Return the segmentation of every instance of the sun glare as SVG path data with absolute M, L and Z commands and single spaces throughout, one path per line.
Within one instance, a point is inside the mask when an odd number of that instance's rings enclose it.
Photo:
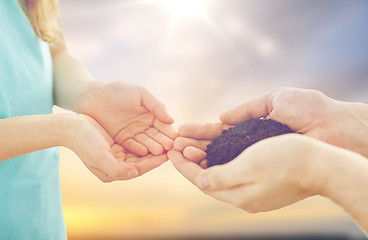
M 172 14 L 174 19 L 177 19 L 193 15 L 204 17 L 205 15 L 205 1 L 203 0 L 161 0 L 161 1 L 165 6 L 169 8 Z

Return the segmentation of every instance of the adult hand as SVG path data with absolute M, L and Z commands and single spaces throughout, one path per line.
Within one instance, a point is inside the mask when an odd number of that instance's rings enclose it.
M 92 82 L 81 95 L 77 103 L 78 107 L 77 112 L 85 114 L 96 120 L 107 132 L 113 139 L 116 144 L 120 145 L 128 152 L 141 156 L 145 156 L 150 153 L 157 156 L 166 155 L 165 151 L 172 149 L 173 140 L 177 137 L 177 133 L 171 126 L 173 120 L 168 114 L 164 105 L 145 89 L 134 85 L 122 82 L 104 83 Z
M 350 103 L 337 101 L 328 97 L 320 92 L 313 90 L 290 88 L 279 88 L 271 91 L 260 97 L 245 103 L 233 109 L 222 114 L 220 118 L 223 123 L 235 125 L 245 120 L 263 117 L 275 120 L 287 125 L 295 131 L 313 137 L 331 144 L 357 152 L 368 157 L 368 105 L 360 103 Z
M 78 115 L 78 124 L 75 125 L 75 129 L 73 133 L 70 137 L 69 143 L 67 146 L 75 152 L 83 162 L 87 168 L 103 182 L 110 182 L 116 180 L 124 180 L 133 178 L 139 176 L 152 169 L 160 165 L 168 159 L 165 153 L 157 156 L 150 154 L 143 157 L 130 153 L 124 149 L 121 145 L 115 144 L 111 136 L 92 118 L 86 115 L 80 114 Z
M 252 213 L 278 209 L 314 195 L 321 195 L 330 199 L 343 208 L 357 223 L 366 234 L 368 233 L 368 209 L 367 204 L 368 194 L 365 190 L 368 186 L 368 160 L 361 155 L 300 134 L 287 134 L 266 139 L 254 144 L 248 148 L 232 161 L 223 165 L 218 165 L 205 169 L 184 157 L 181 151 L 173 150 L 169 151 L 168 155 L 175 167 L 180 172 L 191 182 L 205 193 L 217 199 L 231 204 Z M 199 149 L 204 142 L 199 141 L 196 145 Z
M 341 193 L 341 186 L 351 184 L 350 181 L 346 181 L 346 177 L 351 177 L 355 173 L 366 179 L 366 172 L 359 172 L 355 169 L 367 169 L 368 165 L 365 158 L 357 154 L 336 147 L 306 136 L 295 134 L 287 134 L 280 136 L 274 137 L 263 140 L 249 147 L 233 160 L 226 164 L 203 169 L 195 163 L 185 158 L 181 152 L 176 150 L 169 151 L 168 155 L 175 167 L 191 182 L 207 194 L 219 200 L 232 204 L 249 212 L 268 211 L 281 208 L 313 195 L 320 194 L 329 197 L 338 202 L 344 198 Z M 351 166 L 349 171 L 349 158 L 358 160 L 358 164 L 365 164 L 356 168 Z
M 203 169 L 195 163 L 185 158 L 181 152 L 176 150 L 169 151 L 168 155 L 174 165 L 184 176 L 201 190 L 219 200 L 230 203 L 249 212 L 254 212 L 267 211 L 280 208 L 291 204 L 305 198 L 319 193 L 318 175 L 314 168 L 316 164 L 313 157 L 313 148 L 317 140 L 295 134 L 289 134 L 281 136 L 274 137 L 259 142 L 251 146 L 230 162 L 226 164 L 214 166 L 207 169 Z
M 206 152 L 207 147 L 211 142 L 215 138 L 221 135 L 222 131 L 232 126 L 219 123 L 208 123 L 204 124 L 198 123 L 188 123 L 190 124 L 185 124 L 179 128 L 179 136 L 174 142 L 174 149 L 182 153 L 184 157 L 190 160 L 199 164 L 201 160 L 205 159 L 206 155 L 205 150 Z

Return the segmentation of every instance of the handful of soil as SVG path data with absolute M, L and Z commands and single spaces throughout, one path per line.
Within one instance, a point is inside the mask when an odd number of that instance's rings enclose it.
M 202 160 L 199 165 L 204 168 L 207 168 L 215 165 L 219 165 L 224 164 L 232 160 L 248 147 L 257 142 L 266 138 L 289 133 L 293 133 L 295 132 L 286 125 L 278 122 L 271 119 L 252 119 L 240 123 L 234 127 L 223 131 L 221 135 L 214 139 L 211 144 L 208 145 L 206 151 L 207 155 L 206 159 Z

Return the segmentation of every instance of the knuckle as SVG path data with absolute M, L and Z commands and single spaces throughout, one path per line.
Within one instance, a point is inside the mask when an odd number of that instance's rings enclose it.
M 150 151 L 151 153 L 155 155 L 159 155 L 163 153 L 164 151 L 163 145 L 162 147 L 160 144 L 157 144 L 157 145 L 151 148 Z
M 241 208 L 243 209 L 249 213 L 252 213 L 253 214 L 261 212 L 261 211 L 255 208 Z
M 104 183 L 111 183 L 113 180 L 106 178 L 100 178 L 100 180 Z
M 245 210 L 245 211 L 250 213 L 254 213 L 258 212 L 255 207 L 251 205 L 253 204 L 249 204 L 245 199 L 241 198 L 240 199 L 236 199 L 231 203 L 238 208 Z
M 163 144 L 164 149 L 167 150 L 171 150 L 173 147 L 173 141 L 171 140 L 167 140 L 169 141 L 165 141 Z
M 276 93 L 280 94 L 284 93 L 289 90 L 290 90 L 290 88 L 284 87 L 276 87 L 278 88 L 274 88 L 274 89 L 270 91 L 272 95 Z
M 158 132 L 155 128 L 151 127 L 148 127 L 148 128 L 144 130 L 144 133 L 147 135 L 151 136 L 152 135 L 153 136 L 158 134 Z
M 321 92 L 317 90 L 310 90 L 310 94 L 315 97 L 318 98 L 324 98 L 325 95 Z
M 196 184 L 195 184 L 199 189 L 207 194 L 206 192 L 212 189 L 211 188 L 211 187 L 209 183 L 207 174 L 206 173 L 202 173 L 198 175 L 196 180 Z
M 198 178 L 198 184 L 200 189 L 202 190 L 211 191 L 219 189 L 221 189 L 222 184 L 221 183 L 214 175 L 209 172 L 205 170 Z
M 111 171 L 110 169 L 109 176 L 114 179 L 119 179 L 121 176 L 121 172 L 119 171 L 115 168 L 114 167 Z
M 173 146 L 175 150 L 183 150 L 183 146 L 185 142 L 184 138 L 183 137 L 179 137 L 173 141 Z
M 234 200 L 233 205 L 249 213 L 257 213 L 261 212 L 260 204 L 258 202 L 250 201 L 250 199 L 243 196 L 239 198 Z

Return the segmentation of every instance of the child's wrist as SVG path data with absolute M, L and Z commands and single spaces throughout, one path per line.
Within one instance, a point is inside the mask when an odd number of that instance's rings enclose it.
M 57 130 L 55 134 L 57 135 L 56 140 L 56 145 L 66 147 L 72 149 L 74 148 L 76 141 L 76 136 L 78 136 L 80 131 L 81 131 L 84 126 L 82 119 L 79 118 L 77 114 L 55 114 L 56 118 L 57 116 L 57 120 L 55 123 L 55 127 Z

